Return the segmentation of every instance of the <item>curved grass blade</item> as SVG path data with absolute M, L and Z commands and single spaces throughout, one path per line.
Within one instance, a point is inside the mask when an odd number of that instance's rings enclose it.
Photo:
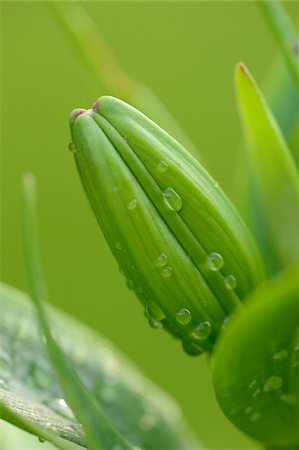
M 298 260 L 298 252 L 297 237 L 299 222 L 299 184 L 298 175 L 295 164 L 278 127 L 267 105 L 263 96 L 251 75 L 243 64 L 239 64 L 236 69 L 236 76 L 235 80 L 240 112 L 248 142 L 249 158 L 249 169 L 254 182 L 254 188 L 261 215 L 259 226 L 253 228 L 257 241 L 263 246 L 263 240 L 268 239 L 267 245 L 276 259 L 276 270 Z M 273 265 L 274 256 L 269 263 Z M 261 233 L 265 237 L 261 240 Z
M 254 292 L 246 301 L 244 310 L 238 312 L 227 326 L 215 349 L 212 361 L 212 374 L 214 387 L 218 401 L 224 413 L 236 426 L 250 436 L 264 443 L 268 448 L 291 449 L 297 449 L 299 445 L 298 423 L 299 419 L 299 277 L 299 266 L 291 268 L 275 279 L 269 281 Z
M 144 377 L 110 342 L 60 311 L 51 307 L 47 310 L 52 323 L 53 333 L 60 344 L 67 359 L 71 361 L 76 371 L 92 393 L 116 428 L 135 446 L 142 449 L 153 449 L 162 448 L 166 450 L 180 449 L 201 448 L 183 421 L 181 413 L 175 403 L 157 386 Z M 86 440 L 82 433 L 82 429 L 65 401 L 64 396 L 50 362 L 44 343 L 41 338 L 37 316 L 31 299 L 24 293 L 0 282 L 0 416 L 46 440 L 58 444 L 60 448 L 66 448 L 73 443 L 86 447 Z
M 260 0 L 258 3 L 260 6 L 284 55 L 285 59 L 298 87 L 299 87 L 299 40 L 294 28 L 282 4 L 279 0 Z
M 184 144 L 197 158 L 201 158 L 198 150 L 191 141 L 177 121 L 154 92 L 142 82 L 131 77 L 120 64 L 116 57 L 102 37 L 97 29 L 96 25 L 83 6 L 78 2 L 73 2 L 53 1 L 55 2 L 47 2 L 59 20 L 74 46 L 95 77 L 97 84 L 99 80 L 104 86 L 108 93 L 120 98 L 141 110 L 163 126 L 170 133 Z
M 41 327 L 47 343 L 47 347 L 51 361 L 54 367 L 67 401 L 84 430 L 89 447 L 96 449 L 108 449 L 119 444 L 122 450 L 132 450 L 132 447 L 113 426 L 104 413 L 100 406 L 80 379 L 62 350 L 53 337 L 50 329 L 48 316 L 44 307 L 43 303 L 48 297 L 47 290 L 44 282 L 37 241 L 36 201 L 35 182 L 33 175 L 29 174 L 24 177 L 23 190 L 24 204 L 26 260 L 27 260 L 29 278 L 32 292 L 32 297 L 37 310 Z

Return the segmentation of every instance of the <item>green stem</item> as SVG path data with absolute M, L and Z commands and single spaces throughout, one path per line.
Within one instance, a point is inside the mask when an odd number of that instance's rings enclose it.
M 36 194 L 35 179 L 32 174 L 26 174 L 23 179 L 24 220 L 25 230 L 25 252 L 32 297 L 37 310 L 41 328 L 46 339 L 47 347 L 50 359 L 55 370 L 66 399 L 78 420 L 82 425 L 89 447 L 95 449 L 104 450 L 108 448 L 119 447 L 123 450 L 132 450 L 132 448 L 117 430 L 113 426 L 107 418 L 101 407 L 82 382 L 61 348 L 53 337 L 49 323 L 50 323 L 44 303 L 49 297 L 44 277 L 41 260 L 39 252 L 36 207 Z
M 260 0 L 258 3 L 260 6 L 283 53 L 290 70 L 299 86 L 299 43 L 297 34 L 288 16 L 279 0 Z

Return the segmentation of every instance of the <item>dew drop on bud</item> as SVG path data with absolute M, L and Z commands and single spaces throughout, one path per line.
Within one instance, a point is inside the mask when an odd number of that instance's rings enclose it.
M 168 165 L 165 161 L 161 160 L 158 164 L 157 167 L 158 171 L 162 173 L 166 172 L 168 169 Z
M 191 356 L 195 356 L 199 355 L 204 351 L 200 347 L 189 341 L 191 340 L 187 339 L 183 339 L 182 344 L 184 350 L 187 354 Z
M 181 308 L 176 314 L 176 321 L 181 325 L 186 325 L 189 323 L 190 323 L 192 317 L 191 313 L 188 309 L 184 308 Z
M 152 318 L 157 321 L 160 321 L 164 319 L 165 317 L 165 315 L 161 309 L 154 301 L 150 300 L 146 303 L 146 313 L 148 317 Z
M 261 415 L 257 412 L 253 414 L 250 418 L 251 421 L 255 422 L 259 420 L 260 416 Z
M 120 242 L 115 242 L 115 248 L 118 250 L 122 250 L 122 246 Z
M 134 210 L 137 206 L 137 201 L 135 198 L 131 200 L 128 204 L 128 209 L 130 210 Z
M 264 392 L 268 392 L 275 391 L 280 389 L 283 383 L 283 381 L 281 377 L 277 376 L 270 376 L 266 381 L 263 387 Z
M 156 329 L 162 328 L 163 326 L 161 322 L 157 321 L 151 317 L 149 317 L 148 320 L 149 325 L 153 328 Z
M 286 350 L 281 350 L 279 351 L 274 354 L 273 353 L 272 359 L 275 361 L 283 361 L 288 355 L 288 351 Z
M 207 339 L 210 335 L 212 330 L 211 325 L 209 321 L 205 321 L 197 325 L 194 329 L 192 333 L 192 337 L 197 340 L 203 340 Z
M 219 253 L 214 252 L 210 254 L 209 254 L 207 258 L 207 268 L 212 271 L 217 271 L 221 269 L 224 263 L 223 258 Z
M 161 253 L 157 258 L 155 262 L 155 265 L 158 267 L 163 267 L 167 264 L 168 260 L 167 255 L 165 253 Z
M 178 193 L 172 188 L 168 187 L 163 193 L 164 202 L 169 209 L 177 212 L 181 210 L 182 206 L 182 200 Z
M 244 412 L 247 416 L 249 414 L 253 411 L 253 407 L 252 406 L 248 406 L 244 411 Z
M 70 142 L 68 146 L 68 148 L 72 153 L 76 153 L 76 149 L 74 143 L 72 142 Z
M 167 266 L 162 269 L 161 274 L 163 278 L 170 278 L 172 276 L 173 270 L 171 266 Z
M 237 285 L 237 281 L 234 275 L 227 275 L 229 276 L 225 277 L 224 282 L 225 288 L 229 290 L 233 290 Z

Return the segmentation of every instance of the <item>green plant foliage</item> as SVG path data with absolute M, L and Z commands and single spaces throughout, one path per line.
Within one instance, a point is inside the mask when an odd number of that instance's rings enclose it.
M 35 449 L 41 450 L 41 443 L 36 436 L 21 429 L 10 423 L 0 419 L 0 431 L 1 429 L 0 442 L 1 450 L 15 450 L 20 448 L 20 443 L 22 443 L 22 448 L 24 449 L 37 450 Z M 55 446 L 49 442 L 44 441 L 42 447 L 43 450 L 58 450 Z
M 191 353 L 199 352 L 203 349 L 210 350 L 223 320 L 242 299 L 262 279 L 262 270 L 257 249 L 246 227 L 220 187 L 196 160 L 177 142 L 141 113 L 118 99 L 110 97 L 101 97 L 89 111 L 77 109 L 71 115 L 72 148 L 81 178 L 91 205 L 104 234 L 129 284 L 144 305 L 151 324 L 155 327 L 163 326 L 175 335 L 183 339 L 185 349 Z
M 155 449 L 160 448 L 177 449 L 200 448 L 199 443 L 195 442 L 183 423 L 177 406 L 156 386 L 141 375 L 110 343 L 76 321 L 52 308 L 49 311 L 53 325 L 53 333 L 61 344 L 65 354 L 72 363 L 98 403 L 102 405 L 105 412 L 115 426 L 135 445 L 143 449 Z M 64 395 L 48 357 L 45 346 L 41 339 L 37 317 L 29 298 L 23 293 L 6 285 L 0 284 L 0 308 L 1 312 L 0 331 L 1 348 L 0 369 L 0 414 L 3 418 L 28 431 L 65 449 L 75 450 L 87 445 L 82 430 L 64 399 Z
M 253 206 L 258 206 L 259 219 L 257 223 L 253 225 L 254 232 L 262 250 L 264 250 L 264 255 L 269 272 L 274 271 L 298 260 L 297 234 L 299 225 L 299 180 L 295 164 L 277 124 L 267 105 L 263 96 L 251 75 L 243 64 L 238 64 L 235 79 L 241 117 L 248 142 L 249 160 L 249 169 L 252 179 L 251 183 L 254 194 L 251 199 L 257 203 Z
M 298 427 L 299 417 L 299 322 L 298 318 L 299 304 L 299 267 L 296 266 L 264 284 L 248 297 L 245 303 L 245 309 L 235 314 L 216 346 L 212 361 L 212 377 L 217 398 L 222 409 L 229 419 L 243 431 L 252 437 L 264 443 L 268 448 L 290 449 L 299 448 L 299 431 Z
M 105 449 L 118 445 L 124 450 L 131 450 L 131 446 L 126 440 L 114 427 L 112 423 L 106 416 L 102 408 L 100 403 L 96 401 L 94 397 L 78 375 L 71 363 L 66 357 L 62 349 L 53 336 L 47 313 L 43 302 L 48 299 L 48 294 L 39 253 L 36 210 L 36 194 L 35 179 L 32 174 L 26 174 L 23 179 L 24 220 L 25 238 L 25 250 L 26 260 L 33 301 L 36 307 L 39 323 L 46 341 L 48 352 L 51 362 L 63 391 L 66 400 L 81 425 L 85 435 L 88 447 L 94 449 Z
M 121 98 L 136 107 L 144 111 L 163 126 L 175 137 L 184 143 L 196 157 L 200 157 L 199 151 L 194 145 L 179 124 L 156 94 L 144 83 L 140 80 L 134 79 L 121 65 L 114 54 L 112 50 L 102 37 L 93 20 L 87 13 L 83 5 L 78 2 L 47 2 L 61 23 L 63 28 L 83 60 L 89 66 L 91 74 L 95 77 L 97 83 L 100 81 L 111 94 Z
M 279 0 L 274 1 L 260 0 L 259 4 L 265 15 L 271 27 L 275 37 L 284 55 L 290 71 L 296 82 L 299 88 L 299 60 L 298 56 L 299 52 L 299 42 L 297 34 L 284 8 Z

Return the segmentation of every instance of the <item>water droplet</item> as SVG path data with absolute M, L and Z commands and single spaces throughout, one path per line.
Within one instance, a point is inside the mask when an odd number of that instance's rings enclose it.
M 231 290 L 233 290 L 237 285 L 237 281 L 234 275 L 227 275 L 229 276 L 225 277 L 224 282 L 226 289 Z
M 247 416 L 249 414 L 253 411 L 253 407 L 252 406 L 248 406 L 244 411 L 244 412 Z
M 298 398 L 296 394 L 284 394 L 280 397 L 282 401 L 292 406 L 297 404 Z
M 167 171 L 168 170 L 168 166 L 167 162 L 166 162 L 162 160 L 157 164 L 157 168 L 159 172 L 163 173 Z
M 148 431 L 152 429 L 153 428 L 155 424 L 155 420 L 153 416 L 149 414 L 145 414 L 140 418 L 139 423 L 140 428 L 144 431 Z
M 177 212 L 181 210 L 182 206 L 182 200 L 178 193 L 173 189 L 173 188 L 169 187 L 163 192 L 163 195 L 164 201 L 167 207 L 173 211 Z
M 255 384 L 256 384 L 256 380 L 254 378 L 249 385 L 249 387 L 248 385 L 249 389 L 252 389 Z
M 46 440 L 41 437 L 38 437 L 38 441 L 42 443 L 46 442 L 44 441 Z
M 75 417 L 74 416 L 71 410 L 63 398 L 56 398 L 48 400 L 44 402 L 49 408 L 57 413 L 62 416 L 68 419 L 72 419 Z
M 185 338 L 184 340 L 183 338 L 182 345 L 184 350 L 188 355 L 192 356 L 196 356 L 202 353 L 204 351 L 200 347 L 190 341 L 189 339 Z
M 196 326 L 192 333 L 192 337 L 197 340 L 203 340 L 207 339 L 210 335 L 212 330 L 211 325 L 209 321 L 206 321 L 201 323 Z
M 135 198 L 131 200 L 128 204 L 128 209 L 131 210 L 132 210 L 136 208 L 138 203 L 136 199 Z
M 275 391 L 280 389 L 283 383 L 283 381 L 281 377 L 277 376 L 270 376 L 266 381 L 263 387 L 264 392 L 268 392 Z
M 152 318 L 157 321 L 160 321 L 164 319 L 165 317 L 165 315 L 159 306 L 154 302 L 150 300 L 150 301 L 147 302 L 146 307 L 146 312 L 147 316 Z
M 151 317 L 149 317 L 148 320 L 148 322 L 151 327 L 151 328 L 158 329 L 163 327 L 162 323 L 158 321 L 157 321 Z
M 76 153 L 76 149 L 74 143 L 72 142 L 70 142 L 68 146 L 68 148 L 72 153 Z
M 183 325 L 187 325 L 191 321 L 192 317 L 191 312 L 187 309 L 185 308 L 181 308 L 176 314 L 176 320 L 179 324 Z
M 295 368 L 299 365 L 299 361 L 297 360 L 296 360 L 292 363 L 291 367 L 294 368 Z
M 171 266 L 167 266 L 163 268 L 161 272 L 162 277 L 166 278 L 170 278 L 171 277 L 173 272 L 173 268 Z
M 273 353 L 272 359 L 275 361 L 283 361 L 288 355 L 288 351 L 286 350 L 281 350 L 279 351 L 274 354 Z
M 122 250 L 122 246 L 120 242 L 115 242 L 115 248 L 118 250 Z
M 167 264 L 168 260 L 167 255 L 165 253 L 161 253 L 157 258 L 155 262 L 155 265 L 158 267 L 163 267 Z
M 221 269 L 224 263 L 223 258 L 219 253 L 214 252 L 207 256 L 207 267 L 208 269 L 213 271 L 217 271 Z
M 261 389 L 259 388 L 255 390 L 253 394 L 253 397 L 256 398 L 261 394 Z
M 219 183 L 217 181 L 213 181 L 213 187 L 217 189 L 218 187 L 219 189 Z
M 250 418 L 250 420 L 254 422 L 258 421 L 260 417 L 260 413 L 257 412 L 253 414 Z

